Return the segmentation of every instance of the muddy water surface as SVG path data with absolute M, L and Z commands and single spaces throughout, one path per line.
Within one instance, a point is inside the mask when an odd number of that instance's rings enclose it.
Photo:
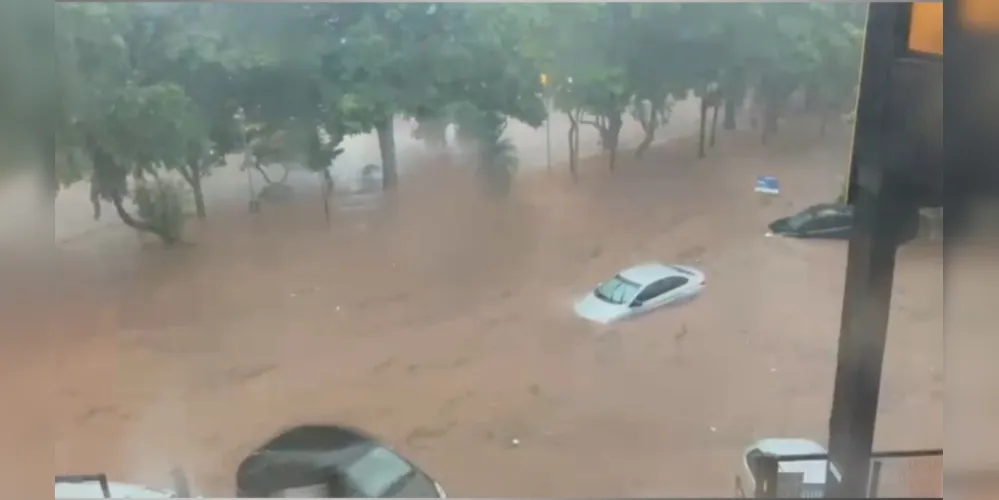
M 182 464 L 209 495 L 231 495 L 233 471 L 241 456 L 278 429 L 301 422 L 344 422 L 365 427 L 420 464 L 456 497 L 728 495 L 745 445 L 761 437 L 787 435 L 825 439 L 846 255 L 844 243 L 763 238 L 764 226 L 773 218 L 836 195 L 848 146 L 845 134 L 823 140 L 795 132 L 765 149 L 749 133 L 724 136 L 709 159 L 697 161 L 693 140 L 679 138 L 653 150 L 639 163 L 627 157 L 612 175 L 599 158 L 587 163 L 576 186 L 563 170 L 522 175 L 509 201 L 479 197 L 468 169 L 434 161 L 403 181 L 399 194 L 373 211 L 336 211 L 328 229 L 319 204 L 310 198 L 248 216 L 243 205 L 215 208 L 206 224 L 192 228 L 195 245 L 167 251 L 153 247 L 138 251 L 134 235 L 85 238 L 64 246 L 61 259 L 72 281 L 51 311 L 52 342 L 9 359 L 3 367 L 25 395 L 36 381 L 55 392 L 55 407 L 16 417 L 23 441 L 49 430 L 55 437 L 54 470 L 68 472 L 106 471 L 125 480 L 163 484 L 168 466 Z M 884 447 L 939 446 L 942 434 L 940 391 L 942 308 L 939 252 L 924 245 L 902 251 L 878 439 Z M 609 328 L 586 323 L 571 314 L 571 300 L 622 267 L 649 260 L 695 263 L 708 272 L 708 290 L 697 301 Z M 785 194 L 763 201 L 751 189 L 760 173 L 780 176 Z M 42 457 L 18 462 L 25 473 L 51 470 Z

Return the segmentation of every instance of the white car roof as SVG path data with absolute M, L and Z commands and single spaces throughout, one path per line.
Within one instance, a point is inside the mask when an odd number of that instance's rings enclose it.
M 618 274 L 623 278 L 641 285 L 644 285 L 660 279 L 678 274 L 674 268 L 658 262 L 649 262 L 651 263 L 640 264 L 622 271 Z
M 649 262 L 626 269 L 617 274 L 627 280 L 643 286 L 664 278 L 675 276 L 681 276 L 686 278 L 699 277 L 703 279 L 704 275 L 703 271 L 689 266 L 669 265 L 657 262 Z

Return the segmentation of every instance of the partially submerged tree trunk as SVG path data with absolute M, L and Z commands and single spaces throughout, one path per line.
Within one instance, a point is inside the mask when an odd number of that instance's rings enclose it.
M 90 136 L 87 143 L 93 169 L 91 177 L 91 189 L 90 196 L 94 211 L 95 221 L 101 217 L 101 198 L 107 199 L 111 201 L 120 220 L 127 226 L 137 231 L 153 233 L 168 247 L 180 242 L 179 237 L 172 235 L 166 230 L 148 222 L 136 219 L 128 212 L 124 205 L 124 197 L 127 192 L 126 181 L 129 170 L 118 164 L 116 160 Z M 137 169 L 132 172 L 141 175 L 142 169 Z
M 655 139 L 655 135 L 659 125 L 659 116 L 661 112 L 656 103 L 652 100 L 649 111 L 648 116 L 644 115 L 644 109 L 639 122 L 645 134 L 643 139 L 636 149 L 635 154 L 636 159 L 642 159 Z
M 376 130 L 378 139 L 380 154 L 382 161 L 382 181 L 383 189 L 387 190 L 395 188 L 398 182 L 398 177 L 396 151 L 396 147 L 394 137 L 394 128 L 393 117 L 390 116 L 380 121 L 376 125 Z
M 197 217 L 202 220 L 206 218 L 207 215 L 204 196 L 202 186 L 202 177 L 200 174 L 193 177 L 192 189 L 196 212 Z
M 189 163 L 185 168 L 179 169 L 186 182 L 190 185 L 193 195 L 197 218 L 204 220 L 207 215 L 202 185 L 203 173 L 202 169 L 197 161 Z
M 616 159 L 619 146 L 619 138 L 620 132 L 623 126 L 623 120 L 620 113 L 618 113 L 607 117 L 607 125 L 605 137 L 603 138 L 606 150 L 609 152 L 609 170 L 616 170 Z
M 328 168 L 321 170 L 322 186 L 322 191 L 323 206 L 326 224 L 329 227 L 331 223 L 330 200 L 334 189 L 334 181 Z
M 715 99 L 712 115 L 711 128 L 709 147 L 713 148 L 716 144 L 717 126 L 719 110 L 720 106 L 719 107 L 718 99 Z
M 167 246 L 171 246 L 179 242 L 179 239 L 155 226 L 146 222 L 138 220 L 131 216 L 125 208 L 123 197 L 120 193 L 114 193 L 110 195 L 111 201 L 121 221 L 129 227 L 138 231 L 147 232 L 154 234 Z
M 764 104 L 764 112 L 761 142 L 765 146 L 768 142 L 770 137 L 778 132 L 779 114 L 777 104 L 770 99 L 768 99 Z
M 707 96 L 702 96 L 700 103 L 700 116 L 699 131 L 698 154 L 698 158 L 704 158 L 706 155 L 706 147 L 705 149 L 707 129 L 706 131 L 708 105 Z
M 592 122 L 580 119 L 579 122 L 590 125 L 596 128 L 599 132 L 601 149 L 609 153 L 609 170 L 615 170 L 616 166 L 616 158 L 619 145 L 619 138 L 620 132 L 623 126 L 622 112 L 619 111 L 609 116 L 597 115 Z
M 578 181 L 578 158 L 579 136 L 579 130 L 578 111 L 571 111 L 566 113 L 570 123 L 568 135 L 569 169 L 574 183 Z
M 287 166 L 282 163 L 279 163 L 283 170 L 281 179 L 276 181 L 271 179 L 269 175 L 260 163 L 258 161 L 254 163 L 253 168 L 259 173 L 260 173 L 264 181 L 268 184 L 280 184 L 285 183 L 289 174 L 289 170 Z
M 723 121 L 723 129 L 731 131 L 737 128 L 736 120 L 738 111 L 745 100 L 746 92 L 746 72 L 745 68 L 739 67 L 729 67 L 725 72 L 723 93 L 721 106 L 724 106 Z
M 734 97 L 726 95 L 724 102 L 723 129 L 731 131 L 737 129 L 736 118 L 737 103 L 735 101 Z
M 49 132 L 42 136 L 43 140 L 41 146 L 42 161 L 44 162 L 44 171 L 42 177 L 42 187 L 43 191 L 46 195 L 46 207 L 54 208 L 55 201 L 60 189 L 60 184 L 56 170 L 56 149 L 54 133 Z

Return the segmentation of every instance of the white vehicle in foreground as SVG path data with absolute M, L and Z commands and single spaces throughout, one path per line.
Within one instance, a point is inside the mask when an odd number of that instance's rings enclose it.
M 103 474 L 94 474 L 90 475 L 64 475 L 55 477 L 54 494 L 54 499 L 103 499 L 107 498 L 120 499 L 138 499 L 191 498 L 184 477 L 179 475 L 174 477 L 178 482 L 177 491 L 159 490 L 137 485 L 108 481 L 107 476 Z
M 680 265 L 667 265 L 659 263 L 647 263 L 623 270 L 609 280 L 600 284 L 592 291 L 576 303 L 574 309 L 577 315 L 585 319 L 603 324 L 607 324 L 640 315 L 668 305 L 692 299 L 699 295 L 706 285 L 706 277 L 703 271 L 690 266 Z
M 744 476 L 736 476 L 736 494 L 740 497 L 754 497 L 757 484 L 764 479 L 760 476 L 763 472 L 758 460 L 765 456 L 775 457 L 778 461 L 776 492 L 779 498 L 824 498 L 827 471 L 831 470 L 837 481 L 841 477 L 839 471 L 825 459 L 785 460 L 780 459 L 807 455 L 824 456 L 828 451 L 820 444 L 811 440 L 800 438 L 769 438 L 757 441 L 747 448 L 743 455 Z

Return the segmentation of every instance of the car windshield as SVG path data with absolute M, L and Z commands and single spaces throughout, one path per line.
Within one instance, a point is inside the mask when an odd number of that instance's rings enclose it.
M 617 275 L 596 288 L 594 294 L 603 301 L 615 304 L 624 304 L 631 301 L 641 288 L 639 284 L 633 282 L 623 278 L 619 275 Z
M 789 217 L 787 221 L 790 227 L 794 229 L 798 229 L 802 227 L 807 223 L 812 220 L 816 217 L 814 212 L 810 211 L 803 211 L 799 213 Z
M 367 452 L 358 459 L 345 468 L 345 473 L 354 486 L 364 497 L 383 497 L 414 472 L 413 468 L 404 460 L 393 452 L 383 447 L 376 447 Z

